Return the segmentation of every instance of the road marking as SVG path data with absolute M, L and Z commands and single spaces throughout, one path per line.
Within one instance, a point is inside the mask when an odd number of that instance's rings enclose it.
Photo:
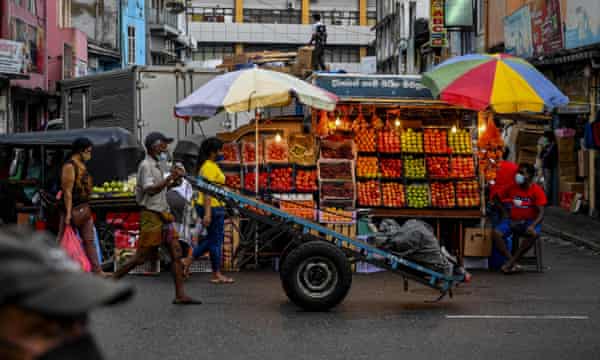
M 587 320 L 590 318 L 587 316 L 574 316 L 552 315 L 446 315 L 446 319 L 512 319 L 541 320 Z

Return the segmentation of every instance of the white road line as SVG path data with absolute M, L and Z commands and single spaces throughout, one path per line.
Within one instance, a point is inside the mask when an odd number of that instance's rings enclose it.
M 590 318 L 587 316 L 574 316 L 552 315 L 446 315 L 446 319 L 515 319 L 538 320 L 587 320 Z

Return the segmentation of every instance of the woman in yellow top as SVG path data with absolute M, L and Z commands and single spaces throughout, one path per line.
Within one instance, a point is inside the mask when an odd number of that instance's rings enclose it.
M 222 249 L 224 237 L 224 223 L 225 213 L 224 204 L 220 201 L 200 193 L 196 205 L 196 210 L 206 230 L 206 234 L 202 242 L 195 246 L 192 257 L 197 258 L 201 256 L 207 251 L 209 252 L 213 276 L 211 282 L 217 284 L 229 284 L 234 282 L 234 280 L 223 275 L 220 270 L 222 261 Z M 203 141 L 200 148 L 199 160 L 199 176 L 210 182 L 221 185 L 225 184 L 225 176 L 217 163 L 223 159 L 222 150 L 223 144 L 219 139 L 212 137 Z

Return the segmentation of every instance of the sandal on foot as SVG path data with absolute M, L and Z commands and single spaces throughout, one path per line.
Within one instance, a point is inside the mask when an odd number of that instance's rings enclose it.
M 199 300 L 191 299 L 192 298 L 187 298 L 185 299 L 174 299 L 172 303 L 174 305 L 200 305 L 203 303 Z

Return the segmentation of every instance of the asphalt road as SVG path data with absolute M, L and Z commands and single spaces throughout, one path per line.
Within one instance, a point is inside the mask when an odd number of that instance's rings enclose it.
M 109 359 L 143 360 L 166 359 L 311 359 L 512 359 L 600 359 L 600 256 L 567 243 L 552 239 L 545 247 L 546 264 L 550 267 L 544 274 L 529 273 L 507 276 L 498 273 L 476 272 L 472 283 L 458 290 L 454 297 L 433 305 L 423 301 L 435 299 L 435 294 L 428 289 L 412 285 L 408 293 L 404 292 L 400 277 L 387 273 L 355 276 L 352 290 L 344 303 L 329 313 L 309 313 L 301 311 L 288 302 L 280 286 L 278 275 L 270 272 L 234 274 L 238 283 L 230 286 L 215 286 L 207 283 L 208 275 L 196 275 L 187 283 L 189 293 L 205 301 L 204 305 L 193 307 L 177 307 L 170 304 L 173 294 L 171 278 L 166 274 L 158 278 L 127 277 L 138 289 L 137 297 L 128 304 L 96 312 L 92 319 L 92 328 Z

